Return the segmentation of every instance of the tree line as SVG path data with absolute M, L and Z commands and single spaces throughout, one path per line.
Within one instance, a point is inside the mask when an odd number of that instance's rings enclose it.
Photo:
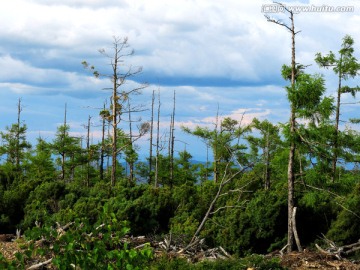
M 343 244 L 355 242 L 359 239 L 360 199 L 359 167 L 360 137 L 354 126 L 360 122 L 357 118 L 343 119 L 341 113 L 345 105 L 341 99 L 348 94 L 356 98 L 359 87 L 348 84 L 349 79 L 359 76 L 360 65 L 354 54 L 354 41 L 351 36 L 345 35 L 338 53 L 315 53 L 314 59 L 320 68 L 332 69 L 338 78 L 338 84 L 334 86 L 335 97 L 327 96 L 324 75 L 306 73 L 307 65 L 295 62 L 295 38 L 298 33 L 295 28 L 293 12 L 289 11 L 290 25 L 267 16 L 268 21 L 283 27 L 291 33 L 291 64 L 282 66 L 281 75 L 289 84 L 285 89 L 290 107 L 289 122 L 274 124 L 267 120 L 254 119 L 250 125 L 234 119 L 216 117 L 213 127 L 183 127 L 182 131 L 198 138 L 207 145 L 212 153 L 212 159 L 202 163 L 193 164 L 191 153 L 185 150 L 174 155 L 174 136 L 176 113 L 176 92 L 173 98 L 173 107 L 167 140 L 162 139 L 159 130 L 159 119 L 161 111 L 160 92 L 153 91 L 150 121 L 135 125 L 133 115 L 144 108 L 132 106 L 131 102 L 147 85 L 142 83 L 128 90 L 127 81 L 141 72 L 141 68 L 127 65 L 128 58 L 134 53 L 130 48 L 127 39 L 114 38 L 112 51 L 99 51 L 110 63 L 111 73 L 106 75 L 87 62 L 82 65 L 97 78 L 104 77 L 109 79 L 109 99 L 99 112 L 102 124 L 102 136 L 98 143 L 92 144 L 90 138 L 90 116 L 88 120 L 86 143 L 82 143 L 82 138 L 71 136 L 65 106 L 64 123 L 58 127 L 54 139 L 49 142 L 40 137 L 34 147 L 26 139 L 27 125 L 21 121 L 22 105 L 19 98 L 17 122 L 7 127 L 0 134 L 2 141 L 0 152 L 2 159 L 0 166 L 0 232 L 13 232 L 17 229 L 29 230 L 36 224 L 51 226 L 56 223 L 66 224 L 80 218 L 86 218 L 89 224 L 96 224 L 101 218 L 104 208 L 117 219 L 129 222 L 130 232 L 135 235 L 159 235 L 169 233 L 180 236 L 190 245 L 200 236 L 206 239 L 208 245 L 221 246 L 232 253 L 241 256 L 254 252 L 263 253 L 286 247 L 288 251 L 314 245 L 322 234 Z M 135 141 L 147 134 L 149 135 L 149 156 L 140 162 Z M 119 157 L 124 157 L 130 171 L 126 172 Z M 125 121 L 130 127 L 126 133 L 119 125 Z

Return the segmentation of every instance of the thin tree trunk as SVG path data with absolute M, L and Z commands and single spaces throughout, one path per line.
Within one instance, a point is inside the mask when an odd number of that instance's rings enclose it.
M 100 180 L 103 180 L 104 178 L 104 165 L 105 147 L 105 125 L 106 121 L 104 117 L 103 116 L 102 123 L 102 131 L 101 144 L 100 161 L 100 169 L 99 167 L 100 175 Z M 104 105 L 104 111 L 105 109 L 105 103 Z
M 332 169 L 332 181 L 334 184 L 336 177 L 336 170 L 338 154 L 338 149 L 339 145 L 338 141 L 339 129 L 340 113 L 341 97 L 341 82 L 342 72 L 343 71 L 339 70 L 338 84 L 337 99 L 336 111 L 335 128 L 334 135 L 333 150 Z M 342 65 L 342 54 L 340 57 L 340 68 Z
M 265 173 L 264 177 L 265 185 L 265 190 L 269 190 L 270 188 L 271 183 L 270 182 L 270 154 L 269 143 L 270 145 L 269 138 L 269 131 L 267 131 L 266 136 L 266 144 L 264 153 L 265 159 Z
M 296 226 L 296 213 L 297 207 L 294 207 L 293 209 L 292 218 L 293 228 L 293 232 L 295 239 L 296 244 L 299 252 L 302 252 L 303 251 L 300 241 L 297 231 Z
M 188 245 L 185 249 L 185 250 L 190 246 L 193 244 L 196 239 L 196 238 L 203 228 L 206 222 L 210 216 L 215 205 L 219 197 L 221 196 L 224 186 L 234 179 L 237 175 L 241 174 L 245 169 L 240 170 L 234 174 L 230 176 L 227 176 L 229 172 L 228 173 L 229 167 L 229 163 L 228 163 L 225 168 L 224 175 L 219 185 L 218 190 L 215 196 L 209 206 L 207 211 L 204 216 L 201 222 Z
M 288 232 L 287 251 L 290 252 L 292 251 L 294 243 L 294 225 L 292 222 L 292 217 L 294 206 L 294 183 L 295 177 L 294 166 L 296 147 L 295 141 L 296 131 L 296 117 L 295 112 L 296 108 L 294 103 L 290 101 L 290 117 L 289 121 L 290 125 L 290 146 L 289 151 L 288 170 L 287 174 L 288 188 Z M 294 91 L 295 85 L 296 68 L 295 53 L 295 36 L 298 32 L 295 32 L 294 19 L 294 13 L 281 3 L 274 2 L 282 7 L 290 14 L 291 26 L 289 26 L 280 21 L 277 21 L 267 16 L 266 17 L 268 21 L 275 23 L 286 28 L 290 31 L 292 40 L 292 46 L 291 53 L 292 51 L 291 64 L 291 85 L 292 91 Z
M 206 169 L 205 176 L 205 180 L 208 180 L 208 176 L 209 164 L 209 146 L 210 145 L 206 144 Z
M 63 130 L 64 130 L 63 134 L 62 143 L 62 155 L 61 153 L 62 159 L 61 163 L 62 170 L 61 179 L 64 180 L 65 180 L 65 166 L 66 154 L 64 149 L 65 145 L 66 128 L 67 122 L 67 104 L 65 103 L 64 121 L 64 126 Z
M 15 162 L 16 168 L 18 171 L 20 168 L 20 133 L 21 115 L 22 108 L 21 105 L 21 98 L 19 98 L 18 101 L 18 105 L 17 122 L 16 140 L 15 158 Z
M 160 131 L 160 110 L 161 106 L 160 97 L 160 90 L 158 90 L 158 105 L 157 122 L 157 132 L 156 149 L 156 158 L 155 175 L 155 181 L 154 185 L 156 189 L 158 187 L 158 183 L 159 165 L 159 149 Z
M 109 153 L 107 156 L 107 162 L 106 169 L 107 167 L 106 171 L 108 177 L 109 176 L 111 172 L 110 163 L 110 157 L 111 157 Z M 111 136 L 111 121 L 108 122 L 107 137 L 110 138 Z
M 111 181 L 111 186 L 115 186 L 117 165 L 117 154 L 118 156 L 117 149 L 117 125 L 118 103 L 117 88 L 117 84 L 118 76 L 117 78 L 118 57 L 118 52 L 117 47 L 115 47 L 115 51 L 114 64 L 112 65 L 113 69 L 113 89 L 112 98 L 112 125 L 113 129 L 112 140 L 112 160 Z
M 219 172 L 218 171 L 218 161 L 219 163 L 218 156 L 218 131 L 219 113 L 219 105 L 218 107 L 216 117 L 215 130 L 214 128 L 215 133 L 214 152 L 214 182 L 217 183 L 218 181 Z
M 132 150 L 133 146 L 133 141 L 132 127 L 131 110 L 130 105 L 130 101 L 128 98 L 128 107 L 129 113 L 128 111 L 129 121 L 129 128 L 130 142 L 129 146 Z M 134 180 L 134 162 L 131 157 L 129 161 L 128 160 L 129 170 L 129 180 L 131 184 Z
M 290 130 L 290 136 L 291 140 L 289 153 L 288 168 L 288 239 L 287 243 L 288 245 L 287 249 L 289 253 L 292 251 L 294 243 L 294 236 L 293 232 L 294 230 L 292 220 L 292 216 L 294 205 L 294 182 L 295 178 L 294 166 L 296 146 L 294 141 L 295 133 L 296 118 L 295 113 L 295 106 L 291 102 Z M 291 86 L 294 91 L 295 85 L 295 72 L 296 68 L 295 55 L 295 32 L 293 12 L 290 12 L 292 41 L 292 46 L 291 77 Z
M 154 114 L 154 108 L 155 94 L 155 90 L 153 90 L 152 95 L 151 115 L 150 133 L 150 138 L 149 155 L 149 176 L 148 183 L 150 184 L 152 181 L 152 169 L 153 149 L 153 132 Z
M 87 166 L 86 183 L 87 187 L 89 187 L 90 183 L 90 126 L 91 116 L 88 117 L 87 134 L 87 143 L 86 147 L 87 151 Z
M 171 124 L 170 143 L 170 187 L 171 189 L 173 184 L 174 178 L 174 142 L 175 138 L 174 133 L 174 124 L 175 112 L 176 96 L 175 98 L 176 93 L 174 90 L 173 103 L 173 110 L 171 120 Z

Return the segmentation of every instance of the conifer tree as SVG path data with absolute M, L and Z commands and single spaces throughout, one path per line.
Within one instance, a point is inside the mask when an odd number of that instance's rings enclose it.
M 74 176 L 74 170 L 76 166 L 80 165 L 78 160 L 82 154 L 82 150 L 80 144 L 80 138 L 70 136 L 69 132 L 70 130 L 70 126 L 66 124 L 58 127 L 52 145 L 51 145 L 53 153 L 59 157 L 57 160 L 57 164 L 60 165 L 61 169 L 60 179 L 65 181 L 68 180 Z
M 2 145 L 0 147 L 0 156 L 5 155 L 6 159 L 6 166 L 5 170 L 9 172 L 8 176 L 10 176 L 9 181 L 14 177 L 19 177 L 21 174 L 21 166 L 23 162 L 26 155 L 27 151 L 31 149 L 31 144 L 26 140 L 26 136 L 27 126 L 21 122 L 21 111 L 22 113 L 21 99 L 19 99 L 17 107 L 18 111 L 17 118 L 17 123 L 11 125 L 11 127 L 6 127 L 6 132 L 0 132 L 0 136 L 2 141 Z
M 40 181 L 55 180 L 55 169 L 53 161 L 51 156 L 52 154 L 51 148 L 51 144 L 45 141 L 43 138 L 39 137 L 37 140 L 37 143 L 34 150 L 30 154 L 28 158 L 28 177 L 36 180 L 37 181 L 42 180 Z
M 198 126 L 192 130 L 186 127 L 182 127 L 183 131 L 187 133 L 195 136 L 203 140 L 212 147 L 213 155 L 213 162 L 214 182 L 218 182 L 219 176 L 224 170 L 228 163 L 235 159 L 239 164 L 243 165 L 248 163 L 247 158 L 243 155 L 243 151 L 247 146 L 240 144 L 239 139 L 244 134 L 249 131 L 249 127 L 241 127 L 238 121 L 227 117 L 222 120 L 219 124 L 215 124 L 215 129 L 210 129 L 207 127 L 202 127 Z
M 320 53 L 317 53 L 315 60 L 320 67 L 327 68 L 332 68 L 335 73 L 338 77 L 338 84 L 336 98 L 336 109 L 334 129 L 333 143 L 332 172 L 332 181 L 335 182 L 337 162 L 339 154 L 339 149 L 341 146 L 339 138 L 339 127 L 341 111 L 341 98 L 342 94 L 350 93 L 355 99 L 356 92 L 360 91 L 360 86 L 352 87 L 344 85 L 344 81 L 345 81 L 351 78 L 355 78 L 360 70 L 360 64 L 354 55 L 354 41 L 352 37 L 347 35 L 343 38 L 343 42 L 337 58 L 334 53 L 330 51 L 330 53 L 324 56 Z
M 280 129 L 278 126 L 274 125 L 267 120 L 261 121 L 255 118 L 254 118 L 250 127 L 259 131 L 260 133 L 260 138 L 253 135 L 250 135 L 246 138 L 250 144 L 252 155 L 255 158 L 254 163 L 262 165 L 263 169 L 263 173 L 264 189 L 269 191 L 271 184 L 271 161 L 273 157 L 275 152 L 282 146 L 282 142 L 279 135 Z M 262 154 L 259 158 L 259 151 Z

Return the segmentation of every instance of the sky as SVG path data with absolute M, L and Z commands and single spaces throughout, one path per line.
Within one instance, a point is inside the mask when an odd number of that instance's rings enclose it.
M 192 128 L 199 126 L 213 128 L 218 110 L 220 118 L 229 117 L 248 123 L 255 117 L 261 120 L 267 119 L 274 123 L 287 122 L 289 114 L 289 106 L 284 88 L 288 83 L 281 78 L 280 72 L 282 64 L 291 64 L 291 35 L 285 28 L 266 21 L 263 10 L 268 10 L 274 2 L 265 0 L 242 1 L 238 0 L 69 0 L 12 0 L 1 3 L 0 16 L 0 131 L 17 121 L 17 102 L 21 97 L 22 107 L 21 119 L 28 127 L 27 139 L 34 144 L 39 136 L 49 141 L 53 140 L 57 127 L 64 122 L 64 108 L 67 103 L 67 121 L 74 136 L 85 136 L 87 120 L 91 115 L 91 136 L 94 143 L 101 137 L 99 111 L 112 93 L 103 89 L 111 86 L 111 82 L 105 78 L 95 79 L 80 63 L 85 60 L 105 74 L 109 72 L 109 59 L 98 52 L 103 48 L 110 56 L 114 38 L 128 38 L 128 42 L 135 54 L 125 59 L 125 66 L 142 67 L 142 73 L 128 81 L 124 90 L 145 82 L 149 84 L 140 95 L 133 97 L 131 102 L 147 110 L 133 114 L 133 118 L 149 121 L 151 116 L 151 93 L 160 91 L 161 103 L 161 137 L 166 138 L 173 105 L 173 93 L 176 92 L 175 135 L 175 151 L 187 149 L 196 160 L 206 160 L 206 147 L 203 142 L 183 132 L 181 126 Z M 296 36 L 297 62 L 309 66 L 308 72 L 323 74 L 326 81 L 328 95 L 334 95 L 337 83 L 333 71 L 320 69 L 313 60 L 317 51 L 325 54 L 330 51 L 337 52 L 346 33 L 355 39 L 355 55 L 360 59 L 360 1 L 342 0 L 341 8 L 352 8 L 351 12 L 322 12 L 316 9 L 312 12 L 300 12 L 295 15 L 295 28 L 300 31 Z M 281 1 L 289 7 L 339 7 L 340 0 L 309 0 L 305 1 Z M 359 117 L 359 108 L 359 104 L 344 106 L 343 117 Z M 148 154 L 149 136 L 136 141 L 142 158 Z M 289 23 L 288 15 L 280 12 L 267 13 L 273 18 Z M 121 128 L 128 130 L 128 123 L 123 122 Z M 351 98 L 345 95 L 344 102 L 352 102 Z M 357 80 L 350 82 L 356 84 Z

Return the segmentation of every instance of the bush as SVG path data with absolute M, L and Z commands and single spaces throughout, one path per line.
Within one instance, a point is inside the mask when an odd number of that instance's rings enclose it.
M 34 248 L 35 245 L 31 244 L 28 249 L 27 253 L 39 255 L 43 258 L 53 256 L 52 264 L 60 270 L 73 269 L 79 267 L 83 269 L 147 269 L 147 264 L 152 258 L 152 251 L 148 244 L 140 249 L 131 248 L 129 243 L 125 242 L 122 238 L 130 231 L 126 224 L 117 220 L 115 214 L 110 212 L 108 208 L 104 207 L 96 224 L 91 224 L 87 218 L 82 219 L 78 218 L 74 223 L 71 223 L 66 231 L 47 226 L 39 227 L 35 227 L 25 232 L 26 238 L 35 241 L 41 239 L 42 244 L 40 248 Z
M 336 220 L 332 224 L 330 229 L 327 235 L 328 238 L 340 244 L 348 244 L 357 242 L 360 238 L 359 222 L 360 210 L 360 184 L 358 184 L 352 193 L 347 197 L 346 202 L 341 202 L 344 204 L 344 208 L 339 214 Z

